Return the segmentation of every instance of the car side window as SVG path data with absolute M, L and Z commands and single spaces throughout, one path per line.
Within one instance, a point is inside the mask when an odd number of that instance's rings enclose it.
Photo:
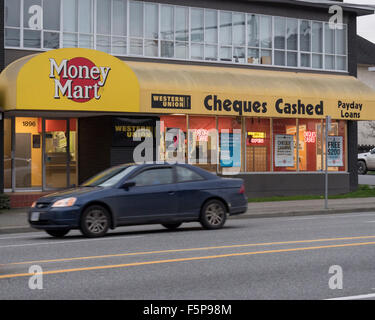
M 149 169 L 144 171 L 140 173 L 131 180 L 135 180 L 136 186 L 148 186 L 152 185 L 169 184 L 173 183 L 173 172 L 172 168 L 156 168 L 152 169 Z
M 204 178 L 197 173 L 187 168 L 178 166 L 176 167 L 177 173 L 177 182 L 181 182 L 194 181 L 204 180 Z

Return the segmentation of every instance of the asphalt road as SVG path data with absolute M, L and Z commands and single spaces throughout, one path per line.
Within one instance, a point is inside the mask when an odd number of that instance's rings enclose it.
M 101 239 L 85 239 L 76 230 L 63 239 L 54 239 L 41 232 L 0 235 L 0 299 L 186 299 L 327 299 L 334 298 L 371 299 L 375 298 L 375 212 L 318 216 L 250 219 L 230 219 L 223 230 L 205 231 L 197 223 L 185 224 L 177 231 L 168 231 L 157 225 L 120 228 Z M 33 265 L 40 266 L 44 273 L 42 277 L 43 289 L 29 289 L 29 283 L 36 283 L 35 278 L 30 278 L 29 269 Z M 330 266 L 339 266 L 342 271 L 342 289 L 331 289 L 329 285 L 330 278 L 340 276 L 336 269 L 335 273 L 329 274 Z

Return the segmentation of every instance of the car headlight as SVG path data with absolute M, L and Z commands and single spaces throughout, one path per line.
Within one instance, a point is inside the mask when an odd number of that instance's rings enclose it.
M 72 197 L 68 198 L 67 198 L 56 201 L 52 206 L 53 207 L 69 207 L 74 205 L 77 199 L 78 198 Z

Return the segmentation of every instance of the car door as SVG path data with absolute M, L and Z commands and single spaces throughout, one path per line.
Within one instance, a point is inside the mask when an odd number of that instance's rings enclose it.
M 375 169 L 375 149 L 372 149 L 367 157 L 367 166 L 369 170 L 371 170 Z
M 121 200 L 118 204 L 120 208 L 119 213 L 119 223 L 134 222 L 149 222 L 161 220 L 166 220 L 177 214 L 178 210 L 178 205 L 175 180 L 175 174 L 172 166 L 159 166 L 144 169 L 129 179 L 135 182 L 135 186 L 122 190 Z
M 196 172 L 184 166 L 176 166 L 177 192 L 178 196 L 179 212 L 180 216 L 187 217 L 196 217 L 199 215 L 201 207 L 206 195 L 205 186 L 206 188 L 207 181 L 201 176 Z

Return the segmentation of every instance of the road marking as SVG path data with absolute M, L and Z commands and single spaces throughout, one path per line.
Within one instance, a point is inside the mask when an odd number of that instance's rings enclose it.
M 36 243 L 18 244 L 4 245 L 0 246 L 0 248 L 20 247 L 31 246 L 51 245 L 54 244 L 67 244 L 81 242 L 93 241 L 97 241 L 102 240 L 100 241 L 109 240 L 116 240 L 134 238 L 145 237 L 140 235 L 141 236 L 130 236 L 112 237 L 100 238 L 90 239 L 74 240 L 58 241 L 46 242 Z
M 375 298 L 375 294 L 362 294 L 364 295 L 360 295 L 352 296 L 342 297 L 326 299 L 324 300 L 357 300 L 369 298 Z
M 60 269 L 42 272 L 43 275 L 57 274 L 84 271 L 99 270 L 121 268 L 136 266 L 141 266 L 148 265 L 190 261 L 205 260 L 223 258 L 254 255 L 261 254 L 275 253 L 292 252 L 314 250 L 332 248 L 337 248 L 359 246 L 371 245 L 375 245 L 375 242 L 365 242 L 363 243 L 355 243 L 335 245 L 319 246 L 315 247 L 295 248 L 283 249 L 260 251 L 251 252 L 235 253 L 226 254 L 209 256 L 205 256 L 182 258 L 171 259 L 163 260 L 156 260 L 130 263 L 114 265 L 96 266 L 92 267 L 86 267 L 67 269 Z M 21 277 L 29 277 L 35 274 L 29 273 L 21 273 L 19 274 L 12 274 L 0 275 L 0 279 L 12 278 Z
M 259 243 L 243 244 L 229 245 L 206 247 L 191 248 L 177 249 L 161 250 L 140 252 L 136 252 L 113 254 L 94 256 L 63 258 L 56 259 L 38 260 L 33 261 L 13 262 L 4 264 L 0 264 L 0 266 L 4 266 L 26 264 L 48 263 L 53 262 L 64 262 L 80 260 L 98 259 L 128 256 L 145 255 L 151 254 L 170 253 L 182 252 L 224 249 L 247 247 L 256 246 L 282 245 L 287 244 L 310 243 L 317 242 L 340 241 L 345 240 L 373 239 L 375 236 L 357 236 L 355 237 L 327 238 L 307 240 L 286 241 L 274 242 Z M 93 240 L 101 240 L 100 239 L 90 239 Z

